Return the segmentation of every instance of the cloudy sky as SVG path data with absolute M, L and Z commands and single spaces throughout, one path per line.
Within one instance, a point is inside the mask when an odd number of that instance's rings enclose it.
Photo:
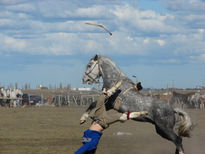
M 0 85 L 7 85 L 18 82 L 19 86 L 29 82 L 33 88 L 40 83 L 45 85 L 62 83 L 69 84 L 73 87 L 82 87 L 81 79 L 86 65 L 90 58 L 97 54 L 107 56 L 111 58 L 127 76 L 133 79 L 131 75 L 136 75 L 145 88 L 166 88 L 168 83 L 170 87 L 187 88 L 192 88 L 198 85 L 205 85 L 205 0 L 101 0 L 0 0 Z M 85 22 L 90 22 L 104 25 L 114 34 L 111 36 L 102 29 L 97 27 L 86 25 Z

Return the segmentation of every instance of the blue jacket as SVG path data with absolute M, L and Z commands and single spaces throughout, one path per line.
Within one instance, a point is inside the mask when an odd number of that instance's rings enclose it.
M 77 154 L 83 154 L 87 152 L 92 150 L 97 149 L 97 146 L 102 135 L 102 133 L 97 131 L 91 130 L 89 130 L 89 129 L 84 132 L 82 143 L 84 144 L 74 153 Z

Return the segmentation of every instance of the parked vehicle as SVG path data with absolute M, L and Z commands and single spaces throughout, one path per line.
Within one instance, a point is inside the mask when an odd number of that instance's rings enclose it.
M 24 93 L 22 96 L 22 105 L 36 105 L 37 103 L 41 103 L 42 99 L 39 95 L 33 94 Z

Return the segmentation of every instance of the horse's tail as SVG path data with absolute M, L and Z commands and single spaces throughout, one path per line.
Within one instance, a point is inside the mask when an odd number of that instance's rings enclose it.
M 174 109 L 175 113 L 175 124 L 174 128 L 175 132 L 179 135 L 177 136 L 190 137 L 190 133 L 193 128 L 193 125 L 191 121 L 190 117 L 186 112 L 181 109 L 177 108 Z

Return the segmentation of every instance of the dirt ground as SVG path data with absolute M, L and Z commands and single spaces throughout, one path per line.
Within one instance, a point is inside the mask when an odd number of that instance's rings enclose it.
M 62 108 L 52 107 L 42 107 L 40 108 L 0 108 L 0 153 L 3 154 L 73 154 L 81 145 L 81 137 L 84 131 L 88 128 L 90 123 L 87 123 L 83 125 L 79 125 L 79 118 L 86 108 L 74 107 L 66 107 Z M 127 121 L 126 123 L 117 123 L 111 126 L 106 130 L 104 132 L 98 147 L 97 154 L 170 154 L 174 154 L 175 150 L 175 146 L 170 142 L 162 138 L 158 135 L 155 132 L 154 126 L 148 123 L 144 123 L 131 121 Z M 183 139 L 185 154 L 203 154 L 205 150 L 205 111 L 199 110 L 186 110 L 190 115 L 194 122 L 197 125 L 192 133 L 192 137 Z

